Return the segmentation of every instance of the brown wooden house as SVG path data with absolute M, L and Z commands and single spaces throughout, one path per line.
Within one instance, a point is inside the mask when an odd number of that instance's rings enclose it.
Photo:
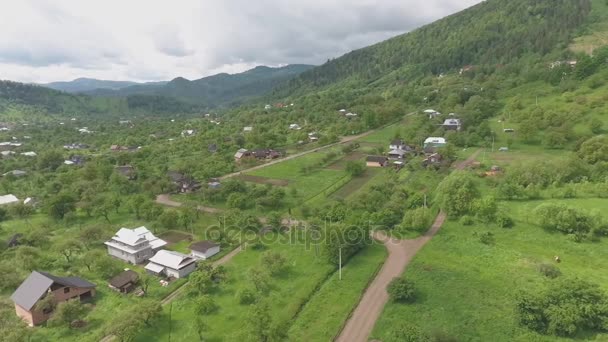
M 123 293 L 128 293 L 134 290 L 139 280 L 139 274 L 131 270 L 127 270 L 122 272 L 110 280 L 109 284 L 108 284 L 110 288 L 118 292 Z
M 67 277 L 58 277 L 45 272 L 33 271 L 29 276 L 17 289 L 11 297 L 15 305 L 16 314 L 31 326 L 35 326 L 47 321 L 53 312 L 37 308 L 37 303 L 48 296 L 52 296 L 53 302 L 57 303 L 72 300 L 88 301 L 95 296 L 95 289 L 96 285 L 78 277 L 71 276 Z

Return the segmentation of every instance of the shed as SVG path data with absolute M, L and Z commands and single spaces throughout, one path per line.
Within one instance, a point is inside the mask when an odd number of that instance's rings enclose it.
M 135 271 L 129 270 L 125 270 L 110 280 L 108 285 L 112 289 L 118 292 L 123 293 L 128 293 L 132 291 L 136 286 L 139 279 L 139 275 Z

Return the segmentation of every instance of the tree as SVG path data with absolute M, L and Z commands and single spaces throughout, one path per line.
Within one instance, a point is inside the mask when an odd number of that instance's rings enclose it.
M 68 239 L 58 242 L 55 246 L 55 251 L 59 253 L 64 256 L 67 262 L 70 263 L 72 256 L 78 252 L 82 251 L 83 247 L 82 243 L 77 240 L 73 239 Z
M 162 312 L 162 307 L 160 302 L 152 300 L 143 301 L 137 305 L 137 313 L 141 320 L 146 326 L 150 326 L 153 321 L 161 316 Z
M 143 297 L 147 295 L 150 284 L 151 284 L 156 280 L 152 276 L 146 273 L 142 275 L 141 275 L 139 280 L 140 288 L 143 293 Z
M 198 211 L 197 209 L 190 206 L 186 206 L 180 210 L 179 217 L 179 221 L 183 228 L 187 230 L 191 228 L 192 226 L 196 221 L 198 215 Z
M 239 289 L 241 290 L 237 291 L 236 296 L 240 304 L 245 305 L 253 304 L 257 299 L 258 298 L 256 293 L 254 290 L 247 288 L 243 289 Z
M 578 209 L 569 207 L 563 204 L 545 203 L 538 206 L 534 211 L 535 214 L 538 220 L 539 225 L 545 229 L 552 231 L 557 231 L 566 234 L 574 234 L 581 239 L 593 229 L 597 226 L 598 222 L 596 218 Z
M 82 305 L 78 299 L 74 299 L 58 303 L 54 312 L 49 321 L 52 324 L 64 324 L 70 326 L 72 322 L 82 318 L 86 314 L 87 310 L 86 306 Z
M 591 138 L 583 143 L 580 148 L 579 153 L 580 157 L 585 161 L 591 164 L 595 164 L 599 162 L 608 162 L 608 135 L 601 135 Z
M 24 219 L 26 220 L 32 215 L 34 211 L 32 206 L 26 204 L 20 203 L 18 203 L 11 206 L 9 212 L 10 210 L 11 215 L 20 219 Z M 2 221 L 1 218 L 0 221 Z
M 165 210 L 158 218 L 159 224 L 166 229 L 173 229 L 178 227 L 179 216 L 177 212 L 174 210 Z
M 590 129 L 593 134 L 598 134 L 602 133 L 603 123 L 599 118 L 595 117 L 591 119 L 590 118 L 589 125 Z
M 50 216 L 56 219 L 63 219 L 66 214 L 73 211 L 75 207 L 76 200 L 72 194 L 65 192 L 61 192 L 53 197 L 49 200 L 47 209 Z
M 390 334 L 387 342 L 429 342 L 433 341 L 429 336 L 422 331 L 418 326 L 410 324 L 405 324 L 393 330 Z
M 111 224 L 109 217 L 110 214 L 115 208 L 111 198 L 107 196 L 98 196 L 93 203 L 93 215 L 100 217 L 104 217 L 108 224 Z
M 249 279 L 258 292 L 263 294 L 268 292 L 270 289 L 270 278 L 267 271 L 259 268 L 251 268 L 248 273 Z
M 212 313 L 217 310 L 218 307 L 213 298 L 209 295 L 202 295 L 197 298 L 195 304 L 195 314 L 200 316 L 204 315 L 208 315 Z
M 582 331 L 608 331 L 606 324 L 608 320 L 608 295 L 600 290 L 599 286 L 580 279 L 569 279 L 559 278 L 550 282 L 548 287 L 544 290 L 539 292 L 529 292 L 520 294 L 517 303 L 517 311 L 520 323 L 525 326 L 540 333 L 561 336 L 572 336 Z
M 271 323 L 272 323 L 269 306 L 262 301 L 250 306 L 250 309 L 246 321 L 246 331 L 252 340 L 262 342 L 267 342 L 271 341 L 272 333 Z
M 479 192 L 474 181 L 469 173 L 462 171 L 455 171 L 443 180 L 436 189 L 437 196 L 436 201 L 440 205 L 441 209 L 445 210 L 450 216 L 455 217 L 461 216 L 468 213 L 472 210 L 475 199 L 479 196 Z
M 288 268 L 287 260 L 283 254 L 279 252 L 269 251 L 265 251 L 262 255 L 261 259 L 262 265 L 272 276 L 276 276 L 284 272 Z
M 353 177 L 358 177 L 364 174 L 366 168 L 363 162 L 353 161 L 348 161 L 345 168 L 346 172 Z
M 56 150 L 48 150 L 40 154 L 37 159 L 38 161 L 38 169 L 45 171 L 55 171 L 58 167 L 62 165 L 64 161 L 63 154 Z
M 106 255 L 100 250 L 89 250 L 81 256 L 78 260 L 79 263 L 87 268 L 88 271 L 91 272 L 93 267 L 99 259 L 103 258 Z
M 204 318 L 199 316 L 195 318 L 195 326 L 196 332 L 198 337 L 201 342 L 205 340 L 205 335 L 206 333 L 209 329 L 208 325 L 206 324 Z
M 97 245 L 104 240 L 104 231 L 102 226 L 98 225 L 92 225 L 87 227 L 80 231 L 79 235 L 79 239 L 87 249 L 91 249 L 91 247 Z
M 413 302 L 415 299 L 415 288 L 413 283 L 408 280 L 404 278 L 394 278 L 388 286 L 387 291 L 392 300 L 396 302 Z
M 200 268 L 190 274 L 189 278 L 189 282 L 190 288 L 192 293 L 196 295 L 201 295 L 208 294 L 213 286 L 212 274 L 208 269 Z
M 107 332 L 108 335 L 112 335 L 116 337 L 120 342 L 130 342 L 134 340 L 140 332 L 144 325 L 144 324 L 141 320 L 133 310 L 128 310 L 121 314 L 116 315 L 108 325 L 110 327 Z
M 498 210 L 497 204 L 495 198 L 490 196 L 487 196 L 480 199 L 476 200 L 473 207 L 477 217 L 484 223 L 489 223 L 495 221 Z
M 15 259 L 21 268 L 26 270 L 33 271 L 40 263 L 42 257 L 39 252 L 39 250 L 30 246 L 20 246 L 17 250 L 15 255 Z
M 431 217 L 429 214 L 429 209 L 425 208 L 417 208 L 412 210 L 406 211 L 403 217 L 400 227 L 401 231 L 413 231 L 422 232 L 427 230 L 431 222 Z
M 133 213 L 135 213 L 135 215 L 137 219 L 141 219 L 141 210 L 142 208 L 146 202 L 147 198 L 143 195 L 138 194 L 140 195 L 136 195 L 132 196 L 128 203 L 128 206 Z

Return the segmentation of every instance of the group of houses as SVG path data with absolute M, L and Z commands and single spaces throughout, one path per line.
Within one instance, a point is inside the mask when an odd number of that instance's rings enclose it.
M 254 158 L 259 160 L 263 160 L 276 159 L 282 157 L 282 152 L 272 149 L 257 149 L 252 151 L 242 148 L 234 154 L 235 161 L 239 162 L 239 161 L 250 158 Z
M 358 114 L 348 111 L 345 109 L 341 109 L 338 111 L 340 115 L 344 116 L 345 118 L 350 119 L 358 117 Z
M 129 146 L 115 145 L 111 145 L 110 150 L 110 151 L 115 152 L 135 152 L 137 151 L 142 148 L 139 146 Z
M 384 156 L 368 156 L 366 159 L 366 165 L 369 167 L 386 167 L 392 165 L 399 170 L 404 165 L 408 157 L 419 155 L 420 151 L 414 147 L 407 144 L 402 139 L 395 139 L 389 143 L 389 152 Z M 438 149 L 447 145 L 446 139 L 442 137 L 429 137 L 424 141 L 422 153 L 425 156 L 421 164 L 426 167 L 433 165 L 438 166 L 445 160 L 438 151 Z
M 207 259 L 220 252 L 220 245 L 210 241 L 201 241 L 190 244 L 191 254 L 185 254 L 165 249 L 167 242 L 157 237 L 144 226 L 133 229 L 121 228 L 111 239 L 105 242 L 109 255 L 134 265 L 146 263 L 144 270 L 149 273 L 163 278 L 174 279 L 185 277 L 195 270 L 197 261 Z M 37 326 L 48 320 L 52 315 L 54 305 L 46 305 L 49 297 L 52 304 L 73 300 L 88 302 L 96 295 L 96 285 L 84 279 L 74 276 L 61 277 L 40 271 L 33 271 L 21 284 L 11 296 L 17 316 L 24 320 L 29 326 Z M 108 287 L 113 290 L 120 293 L 129 293 L 137 287 L 139 280 L 139 274 L 132 270 L 126 269 L 109 280 Z M 0 203 L 18 201 L 14 195 L 10 197 L 0 195 Z
M 201 184 L 195 180 L 191 177 L 179 172 L 175 171 L 169 171 L 168 176 L 171 181 L 179 193 L 189 193 L 197 190 L 201 188 Z

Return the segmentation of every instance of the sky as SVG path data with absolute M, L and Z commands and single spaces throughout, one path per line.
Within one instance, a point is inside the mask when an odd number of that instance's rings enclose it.
M 480 0 L 173 0 L 16 0 L 0 2 L 0 78 L 23 82 L 39 82 L 66 81 L 81 77 L 114 80 L 149 81 L 170 80 L 178 76 L 194 79 L 223 72 L 234 73 L 245 71 L 258 65 L 279 66 L 289 64 L 322 64 L 327 60 L 406 32 L 480 2 Z

